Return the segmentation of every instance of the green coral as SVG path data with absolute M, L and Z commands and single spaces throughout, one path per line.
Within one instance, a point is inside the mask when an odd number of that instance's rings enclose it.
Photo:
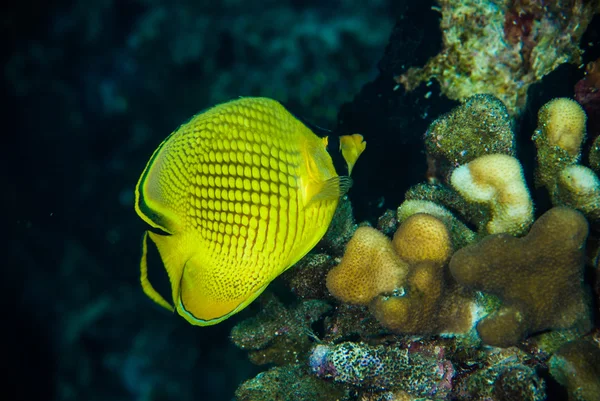
M 462 165 L 482 155 L 500 153 L 515 156 L 515 143 L 511 120 L 506 108 L 500 100 L 492 95 L 482 94 L 477 94 L 466 99 L 462 104 L 451 111 L 435 120 L 429 127 L 425 136 L 425 144 L 428 157 L 433 159 L 437 165 L 435 170 L 445 174 L 455 166 Z
M 597 344 L 591 339 L 586 338 L 573 341 L 562 346 L 550 360 L 549 365 L 551 375 L 561 384 L 567 388 L 570 401 L 596 401 L 600 400 L 600 349 Z
M 321 380 L 308 374 L 306 367 L 300 364 L 295 364 L 282 367 L 275 367 L 245 382 L 235 391 L 236 401 L 329 401 L 334 400 L 347 401 L 351 400 L 348 389 L 341 385 Z

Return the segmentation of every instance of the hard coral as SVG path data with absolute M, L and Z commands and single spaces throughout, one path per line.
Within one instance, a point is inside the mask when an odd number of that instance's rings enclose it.
M 311 369 L 317 376 L 332 379 L 336 382 L 344 383 L 375 390 L 403 390 L 412 395 L 421 396 L 435 396 L 442 398 L 451 390 L 451 380 L 454 374 L 454 368 L 451 362 L 443 358 L 443 355 L 432 355 L 391 346 L 371 346 L 364 343 L 356 343 L 346 342 L 336 345 L 319 345 L 313 348 L 309 362 Z
M 483 204 L 489 209 L 488 217 L 480 223 L 480 230 L 487 234 L 506 233 L 517 235 L 524 234 L 533 222 L 533 204 L 527 188 L 520 163 L 516 158 L 502 154 L 492 154 L 480 157 L 458 168 L 452 173 L 451 180 L 452 187 L 460 193 L 467 202 Z
M 424 138 L 429 163 L 428 176 L 432 178 L 440 178 L 444 180 L 454 167 L 464 164 L 478 157 L 486 154 L 501 153 L 515 156 L 515 141 L 510 118 L 506 108 L 500 100 L 492 95 L 478 94 L 468 98 L 461 104 L 448 113 L 435 120 L 429 127 Z
M 395 79 L 408 91 L 415 90 L 421 83 L 435 79 L 439 81 L 443 92 L 448 98 L 460 100 L 478 93 L 491 93 L 501 99 L 512 116 L 520 114 L 526 104 L 528 87 L 566 62 L 580 63 L 582 51 L 577 47 L 580 39 L 598 8 L 598 0 L 575 0 L 563 2 L 540 2 L 523 1 L 437 0 L 442 15 L 440 27 L 443 33 L 444 48 L 439 54 L 432 58 L 421 68 L 412 68 Z
M 330 292 L 337 298 L 345 303 L 366 305 L 377 295 L 383 293 L 392 293 L 403 286 L 408 270 L 408 264 L 400 259 L 394 250 L 390 241 L 384 234 L 371 227 L 359 227 L 349 242 L 341 262 L 328 273 L 326 284 Z
M 594 222 L 600 220 L 600 180 L 596 174 L 589 168 L 581 165 L 572 165 L 563 169 L 559 174 L 557 182 L 557 194 L 556 199 L 560 204 L 568 206 L 581 211 L 590 221 Z
M 538 126 L 532 138 L 537 148 L 536 186 L 545 186 L 552 199 L 556 198 L 556 183 L 559 172 L 566 167 L 577 163 L 580 157 L 581 148 L 586 132 L 586 114 L 578 103 L 568 98 L 558 98 L 547 103 L 538 111 Z
M 583 283 L 584 247 L 588 232 L 588 226 L 584 217 L 578 212 L 566 207 L 555 207 L 544 214 L 536 221 L 527 235 L 521 239 L 505 234 L 488 235 L 479 243 L 467 246 L 454 254 L 450 263 L 451 272 L 458 282 L 472 288 L 496 295 L 504 302 L 499 311 L 479 322 L 477 329 L 483 341 L 488 344 L 498 346 L 509 346 L 515 344 L 529 334 L 543 330 L 576 327 L 586 331 L 589 325 L 589 308 Z
M 411 216 L 402 223 L 394 235 L 392 242 L 395 249 L 400 258 L 411 264 L 423 261 L 430 261 L 436 265 L 441 266 L 448 260 L 452 253 L 452 244 L 448 230 L 443 222 L 434 216 L 423 213 L 419 213 Z
M 397 216 L 398 222 L 402 223 L 411 216 L 418 213 L 425 213 L 433 216 L 442 221 L 449 230 L 453 246 L 458 249 L 463 247 L 475 240 L 476 234 L 461 221 L 454 216 L 448 209 L 432 201 L 415 199 L 408 199 L 399 206 L 397 210 Z
M 410 266 L 405 294 L 389 296 L 385 295 L 376 297 L 370 305 L 372 312 L 382 325 L 396 332 L 412 334 L 430 334 L 450 331 L 466 332 L 471 326 L 471 317 L 470 302 L 460 296 L 459 292 L 447 289 L 449 286 L 444 276 L 444 267 L 452 251 L 452 245 L 448 230 L 442 221 L 429 214 L 419 213 L 411 216 L 402 223 L 394 236 L 393 242 L 396 250 L 401 258 L 409 262 Z
M 309 401 L 349 400 L 349 391 L 338 384 L 321 380 L 314 376 L 307 374 L 306 369 L 303 365 L 298 364 L 279 367 L 275 367 L 245 382 L 235 391 L 236 401 L 277 401 L 282 400 Z
M 297 363 L 300 355 L 308 350 L 312 343 L 310 338 L 311 324 L 320 319 L 322 315 L 330 310 L 331 306 L 322 300 L 312 300 L 304 301 L 294 308 L 287 308 L 277 299 L 273 296 L 264 296 L 262 300 L 265 304 L 258 315 L 238 323 L 231 331 L 231 339 L 236 346 L 249 351 L 249 357 L 252 362 L 259 365 L 270 363 L 282 364 Z
M 567 387 L 570 401 L 600 401 L 600 348 L 591 339 L 585 338 L 570 342 L 561 347 L 553 356 L 550 360 L 549 365 L 551 375 L 561 384 Z

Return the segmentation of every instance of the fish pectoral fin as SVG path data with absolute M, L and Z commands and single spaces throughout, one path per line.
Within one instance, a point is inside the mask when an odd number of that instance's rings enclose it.
M 366 142 L 361 134 L 353 134 L 351 135 L 344 135 L 339 137 L 340 149 L 343 157 L 347 164 L 348 170 L 348 174 L 351 174 L 353 168 L 357 160 L 362 153 L 366 148 Z
M 314 202 L 329 200 L 336 200 L 346 194 L 352 185 L 352 179 L 348 176 L 335 176 L 325 181 L 319 182 L 312 182 L 308 184 L 306 194 L 307 192 L 307 199 L 306 206 L 307 206 Z
M 144 234 L 142 241 L 142 255 L 140 263 L 140 280 L 142 288 L 145 294 L 156 303 L 161 306 L 171 311 L 174 311 L 174 307 L 167 301 L 164 298 L 157 290 L 153 287 L 148 278 L 148 259 L 147 261 L 148 248 L 147 244 L 148 240 L 148 234 L 147 230 Z

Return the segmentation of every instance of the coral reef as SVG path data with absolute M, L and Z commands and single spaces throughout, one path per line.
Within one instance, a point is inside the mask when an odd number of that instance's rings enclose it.
M 334 346 L 324 345 L 318 345 L 311 351 L 309 365 L 313 372 L 319 377 L 332 379 L 337 382 L 365 388 L 401 390 L 413 395 L 422 397 L 431 396 L 442 398 L 451 390 L 454 368 L 451 362 L 442 358 L 418 351 L 381 346 L 370 346 L 364 343 L 357 343 L 345 342 Z
M 588 232 L 588 224 L 580 213 L 565 207 L 557 207 L 548 211 L 537 220 L 527 235 L 519 239 L 506 234 L 489 235 L 478 243 L 458 250 L 451 259 L 450 270 L 459 283 L 496 295 L 504 302 L 501 309 L 478 323 L 477 330 L 485 343 L 497 346 L 508 346 L 516 344 L 528 334 L 542 330 L 580 327 L 583 332 L 590 327 L 587 297 L 583 283 L 584 247 Z
M 259 314 L 236 325 L 231 332 L 231 338 L 234 344 L 241 348 L 249 351 L 249 357 L 252 362 L 259 365 L 270 363 L 275 363 L 279 365 L 290 363 L 298 363 L 301 356 L 311 346 L 310 337 L 312 332 L 311 324 L 320 319 L 322 315 L 330 310 L 330 305 L 320 300 L 305 300 L 293 309 L 287 308 L 273 296 L 261 301 L 265 303 Z
M 588 117 L 588 133 L 595 142 L 600 134 L 600 58 L 590 62 L 586 65 L 585 76 L 577 82 L 574 88 L 574 100 L 578 102 L 585 111 Z M 590 163 L 597 172 L 598 160 L 598 150 L 590 151 Z
M 349 390 L 340 385 L 320 380 L 316 377 L 307 374 L 307 367 L 299 364 L 295 365 L 289 365 L 282 367 L 275 367 L 267 371 L 256 377 L 245 382 L 235 391 L 236 401 L 316 401 L 349 400 Z
M 596 401 L 600 400 L 600 348 L 597 342 L 592 338 L 583 338 L 568 343 L 561 347 L 552 357 L 549 362 L 550 373 L 558 382 L 567 387 L 570 401 Z
M 490 93 L 502 100 L 511 115 L 518 115 L 524 108 L 529 87 L 564 63 L 581 63 L 581 51 L 577 45 L 592 17 L 600 9 L 597 1 L 576 0 L 571 2 L 560 2 L 550 3 L 524 0 L 477 1 L 438 0 L 444 44 L 442 51 L 420 68 L 410 68 L 407 72 L 396 77 L 396 81 L 410 91 L 422 83 L 434 79 L 439 82 L 443 93 L 451 99 L 461 100 L 479 93 Z
M 531 366 L 531 358 L 525 353 L 513 347 L 501 350 L 495 350 L 486 355 L 486 363 L 479 370 L 459 382 L 456 392 L 460 400 L 470 401 L 481 400 L 503 400 L 510 401 L 514 400 L 541 401 L 546 399 L 546 390 L 544 381 Z

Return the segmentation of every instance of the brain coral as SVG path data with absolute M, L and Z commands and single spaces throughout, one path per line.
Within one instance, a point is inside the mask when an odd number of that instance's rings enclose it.
M 516 238 L 506 234 L 489 235 L 477 244 L 470 245 L 456 252 L 451 259 L 450 268 L 452 275 L 462 284 L 472 288 L 497 295 L 504 302 L 501 309 L 478 323 L 477 329 L 484 343 L 497 346 L 511 346 L 531 333 L 543 330 L 575 327 L 586 330 L 589 323 L 589 308 L 586 302 L 587 298 L 583 284 L 584 246 L 588 233 L 588 224 L 581 213 L 566 207 L 555 207 L 544 214 L 535 222 L 528 234 L 522 238 Z

